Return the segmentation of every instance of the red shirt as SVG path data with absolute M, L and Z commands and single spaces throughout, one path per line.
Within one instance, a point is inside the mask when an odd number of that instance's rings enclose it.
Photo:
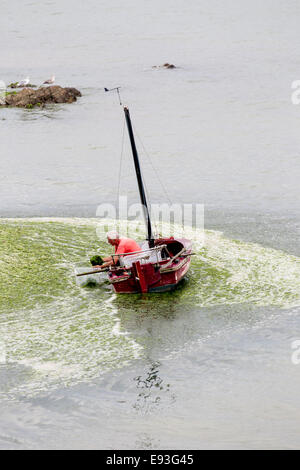
M 133 240 L 129 238 L 122 237 L 120 240 L 119 244 L 115 248 L 115 254 L 129 253 L 141 251 L 141 249 L 139 245 Z

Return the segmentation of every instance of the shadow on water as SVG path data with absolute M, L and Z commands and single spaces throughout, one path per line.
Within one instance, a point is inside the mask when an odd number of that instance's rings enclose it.
M 143 358 L 150 363 L 160 363 L 164 358 L 169 357 L 195 344 L 205 341 L 212 336 L 232 329 L 249 327 L 262 320 L 266 314 L 272 312 L 272 307 L 268 309 L 245 303 L 230 305 L 214 305 L 207 307 L 199 305 L 197 296 L 193 295 L 193 283 L 186 278 L 174 292 L 161 294 L 125 295 L 115 297 L 112 303 L 115 309 L 115 314 L 120 323 L 120 331 L 126 332 L 139 344 L 143 347 Z
M 131 337 L 143 348 L 138 367 L 143 372 L 135 376 L 137 398 L 134 407 L 139 411 L 142 407 L 145 411 L 150 407 L 158 406 L 161 398 L 158 392 L 164 394 L 171 388 L 164 383 L 164 365 L 173 358 L 188 354 L 194 358 L 195 363 L 201 362 L 201 349 L 207 345 L 238 332 L 262 326 L 266 322 L 268 323 L 273 316 L 280 315 L 277 308 L 272 306 L 260 306 L 249 303 L 243 303 L 203 306 L 199 305 L 197 296 L 193 295 L 193 284 L 188 277 L 173 293 L 116 296 L 112 303 L 116 310 L 116 315 L 120 323 L 120 331 L 126 332 Z M 153 390 L 157 392 L 153 395 Z

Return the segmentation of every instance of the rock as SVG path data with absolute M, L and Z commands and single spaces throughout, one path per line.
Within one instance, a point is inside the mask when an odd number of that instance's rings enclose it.
M 43 107 L 45 105 L 51 103 L 71 103 L 77 100 L 77 97 L 81 97 L 81 93 L 77 89 L 68 87 L 64 88 L 57 85 L 53 86 L 45 87 L 38 88 L 37 91 L 27 87 L 22 88 L 21 92 L 7 94 L 5 98 L 5 105 L 8 106 L 30 108 L 37 106 Z
M 162 68 L 173 69 L 177 67 L 173 64 L 165 63 L 165 64 L 158 66 L 153 66 L 153 68 Z

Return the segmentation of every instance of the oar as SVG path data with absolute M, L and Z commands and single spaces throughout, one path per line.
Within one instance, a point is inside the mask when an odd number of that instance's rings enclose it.
M 103 272 L 108 271 L 108 268 L 103 268 L 101 269 L 95 270 L 82 273 L 76 274 L 77 277 L 87 275 Z

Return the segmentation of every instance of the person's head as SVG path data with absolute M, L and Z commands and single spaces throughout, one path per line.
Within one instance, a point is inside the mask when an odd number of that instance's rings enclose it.
M 108 242 L 109 243 L 114 246 L 118 246 L 118 245 L 120 241 L 120 237 L 117 231 L 111 231 L 106 234 Z

